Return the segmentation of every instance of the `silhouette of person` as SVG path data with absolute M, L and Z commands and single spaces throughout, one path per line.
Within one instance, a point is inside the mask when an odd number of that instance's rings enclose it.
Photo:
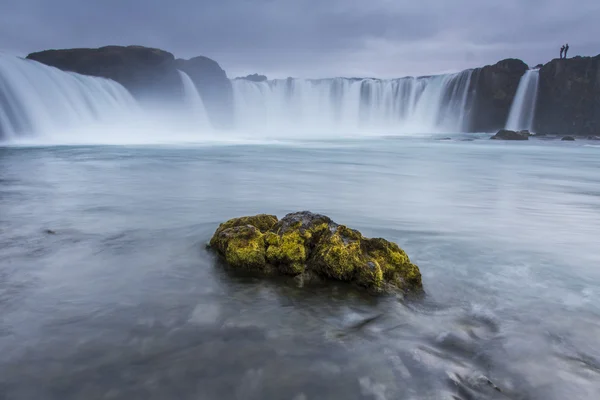
M 560 59 L 564 58 L 563 57 L 563 55 L 565 48 L 564 44 L 560 49 Z
M 569 49 L 569 47 L 568 42 L 565 46 L 564 55 L 565 60 L 567 57 L 567 53 Z

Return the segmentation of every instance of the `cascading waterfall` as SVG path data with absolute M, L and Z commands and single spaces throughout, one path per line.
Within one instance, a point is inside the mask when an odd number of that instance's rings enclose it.
M 233 81 L 236 122 L 238 127 L 273 130 L 288 129 L 345 130 L 385 130 L 389 132 L 433 133 L 440 132 L 459 132 L 467 129 L 472 92 L 471 85 L 472 69 L 457 74 L 388 80 L 370 79 L 352 79 L 342 78 L 315 80 L 292 79 L 255 82 L 239 79 Z
M 532 131 L 534 121 L 537 99 L 539 76 L 539 70 L 527 70 L 520 80 L 516 94 L 512 104 L 506 126 L 506 129 L 517 131 L 522 130 L 527 130 Z
M 292 132 L 304 135 L 328 133 L 381 133 L 385 134 L 412 133 L 462 132 L 467 130 L 474 91 L 471 83 L 472 69 L 457 74 L 384 80 L 339 78 L 314 80 L 290 79 L 261 82 L 233 80 L 235 131 L 232 135 L 240 134 L 246 138 L 260 137 L 261 133 L 277 136 Z M 29 138 L 69 143 L 137 143 L 178 140 L 191 141 L 205 139 L 213 133 L 202 97 L 193 81 L 186 73 L 179 71 L 184 104 L 157 97 L 140 105 L 122 85 L 111 80 L 67 72 L 32 61 L 0 53 L 0 140 L 25 140 Z
M 53 133 L 97 123 L 108 122 L 115 118 L 135 112 L 138 108 L 136 101 L 124 87 L 114 81 L 67 72 L 32 61 L 6 55 L 0 54 L 0 138 L 9 139 L 36 134 Z
M 183 94 L 184 102 L 187 106 L 196 127 L 205 128 L 210 125 L 207 113 L 201 96 L 191 78 L 185 72 L 178 70 L 183 86 Z

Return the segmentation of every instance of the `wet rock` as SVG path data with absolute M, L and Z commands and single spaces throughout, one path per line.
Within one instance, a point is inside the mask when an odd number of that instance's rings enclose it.
M 565 136 L 560 140 L 563 141 L 575 141 L 575 138 L 572 136 Z
M 588 138 L 586 139 L 591 140 L 600 140 L 600 136 L 588 136 Z
M 304 211 L 289 214 L 279 221 L 276 216 L 263 214 L 232 219 L 220 225 L 208 245 L 230 266 L 237 269 L 296 276 L 302 284 L 315 280 L 315 278 L 351 282 L 375 292 L 386 292 L 399 289 L 405 292 L 422 292 L 421 274 L 418 267 L 412 263 L 404 251 L 394 243 L 380 238 L 369 239 L 364 237 L 360 232 L 334 222 L 327 216 Z
M 519 134 L 527 136 L 531 136 L 531 134 L 529 130 L 521 130 L 517 132 L 519 133 Z
M 493 140 L 528 140 L 529 138 L 529 134 L 526 134 L 519 132 L 503 129 L 502 129 L 495 135 L 490 138 Z
M 50 229 L 46 229 L 45 231 L 44 229 L 44 233 L 48 234 L 49 235 L 56 235 L 56 231 Z

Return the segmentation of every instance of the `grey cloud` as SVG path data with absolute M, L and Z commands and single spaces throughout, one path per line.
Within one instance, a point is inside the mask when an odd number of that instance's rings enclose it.
M 572 48 L 570 54 L 594 55 L 600 52 L 597 41 L 600 26 L 595 19 L 600 15 L 600 2 L 593 0 L 513 0 L 495 1 L 467 0 L 444 1 L 440 0 L 211 0 L 174 0 L 170 1 L 146 0 L 52 0 L 5 0 L 0 5 L 0 26 L 1 48 L 22 54 L 47 48 L 92 47 L 110 44 L 136 44 L 164 48 L 179 57 L 205 55 L 218 60 L 231 76 L 257 72 L 277 77 L 294 76 L 395 76 L 427 74 L 488 64 L 507 57 L 518 57 L 533 65 L 556 57 L 561 44 L 567 40 Z

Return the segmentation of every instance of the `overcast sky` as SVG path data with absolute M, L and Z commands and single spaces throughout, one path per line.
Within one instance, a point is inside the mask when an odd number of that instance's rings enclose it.
M 568 41 L 571 47 L 569 56 L 600 54 L 600 0 L 269 0 L 0 0 L 0 49 L 19 55 L 49 48 L 94 47 L 111 44 L 137 44 L 165 49 L 182 58 L 204 55 L 217 60 L 231 77 L 257 72 L 273 77 L 303 77 L 361 76 L 394 77 L 440 73 L 489 64 L 508 57 L 520 58 L 532 66 L 558 56 L 560 45 Z

